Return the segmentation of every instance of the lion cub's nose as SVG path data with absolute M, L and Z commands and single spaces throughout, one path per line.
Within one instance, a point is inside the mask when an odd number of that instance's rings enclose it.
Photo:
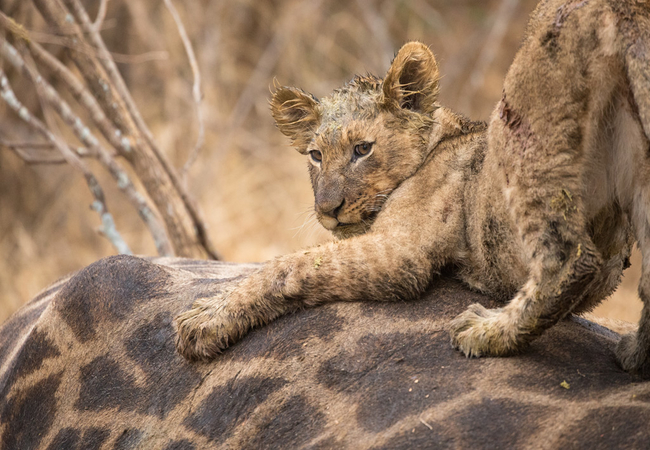
M 334 200 L 321 201 L 316 204 L 316 209 L 321 215 L 330 217 L 336 219 L 338 218 L 338 215 L 342 208 L 345 200 L 334 199 Z

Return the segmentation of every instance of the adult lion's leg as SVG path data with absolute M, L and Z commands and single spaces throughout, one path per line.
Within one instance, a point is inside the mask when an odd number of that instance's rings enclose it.
M 639 64 L 631 65 L 628 57 L 628 74 L 631 90 L 634 96 L 631 108 L 636 120 L 628 120 L 628 123 L 639 123 L 638 129 L 635 125 L 629 130 L 625 129 L 628 135 L 636 138 L 627 138 L 631 146 L 625 150 L 637 158 L 629 158 L 635 161 L 635 165 L 617 176 L 627 181 L 634 180 L 629 185 L 633 187 L 632 216 L 636 233 L 637 244 L 642 254 L 642 274 L 638 289 L 639 295 L 644 305 L 637 333 L 627 335 L 622 338 L 617 348 L 617 356 L 621 365 L 625 370 L 639 374 L 645 378 L 650 378 L 650 181 L 648 177 L 650 173 L 650 160 L 647 155 L 650 150 L 650 99 L 648 95 L 650 91 L 650 69 L 647 64 L 642 68 Z

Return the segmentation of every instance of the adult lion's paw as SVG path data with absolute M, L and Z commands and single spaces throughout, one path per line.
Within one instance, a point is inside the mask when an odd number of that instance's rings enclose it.
M 234 315 L 229 312 L 227 307 L 228 301 L 227 295 L 198 300 L 194 303 L 192 308 L 176 317 L 177 333 L 176 348 L 181 355 L 190 360 L 210 360 L 214 358 L 230 345 L 237 341 L 245 332 L 248 328 L 244 315 Z
M 524 344 L 518 340 L 514 324 L 509 323 L 507 314 L 501 309 L 487 309 L 479 304 L 472 304 L 468 309 L 451 321 L 450 330 L 452 345 L 469 357 L 492 356 L 503 356 L 517 352 Z
M 650 356 L 644 346 L 638 344 L 638 338 L 636 333 L 623 335 L 616 348 L 616 355 L 621 366 L 626 371 L 638 375 L 645 379 L 650 379 Z

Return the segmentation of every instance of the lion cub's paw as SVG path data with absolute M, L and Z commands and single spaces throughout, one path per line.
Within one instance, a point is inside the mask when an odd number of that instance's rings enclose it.
M 468 309 L 451 321 L 450 328 L 450 333 L 452 345 L 469 357 L 492 356 L 503 356 L 517 352 L 523 346 L 517 339 L 514 326 L 508 323 L 507 316 L 502 309 L 487 309 L 479 304 L 472 304 Z
M 650 379 L 650 356 L 644 346 L 638 346 L 637 333 L 631 333 L 629 334 L 623 335 L 616 348 L 616 355 L 621 366 L 626 371 L 638 375 L 645 379 Z
M 228 299 L 226 295 L 196 301 L 191 309 L 176 317 L 177 333 L 176 348 L 181 355 L 190 360 L 210 360 L 214 358 L 230 345 L 237 341 L 243 333 L 246 326 L 242 322 L 242 317 L 236 317 L 226 310 Z

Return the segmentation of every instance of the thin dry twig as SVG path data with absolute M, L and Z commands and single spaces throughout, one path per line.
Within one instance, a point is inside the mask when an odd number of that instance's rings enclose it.
M 113 59 L 116 63 L 125 64 L 141 64 L 154 61 L 163 61 L 169 59 L 169 53 L 164 50 L 159 50 L 157 51 L 151 51 L 138 54 L 125 54 L 113 52 L 110 53 Z
M 428 423 L 421 417 L 419 417 L 419 421 L 429 429 L 429 430 L 433 430 L 433 427 Z
M 198 134 L 196 143 L 180 173 L 181 179 L 185 179 L 187 172 L 196 160 L 204 144 L 205 138 L 205 129 L 204 118 L 201 105 L 203 96 L 201 85 L 201 74 L 191 42 L 179 14 L 171 0 L 163 0 L 166 6 L 173 18 L 184 46 L 192 70 L 194 81 L 192 90 L 198 125 Z
M 82 172 L 92 194 L 95 199 L 91 207 L 99 214 L 102 224 L 100 230 L 113 245 L 118 252 L 124 254 L 131 254 L 131 250 L 117 230 L 112 216 L 109 212 L 106 205 L 104 192 L 96 178 L 84 162 L 68 148 L 67 144 L 51 132 L 47 128 L 40 120 L 31 114 L 23 104 L 19 101 L 10 85 L 4 70 L 0 67 L 0 95 L 9 107 L 16 112 L 21 119 L 42 135 L 58 150 L 71 166 Z
M 67 160 L 57 152 L 55 148 L 51 142 L 13 142 L 0 139 L 0 148 L 12 151 L 28 164 L 33 165 L 47 165 L 66 164 Z M 74 152 L 80 157 L 94 157 L 95 155 L 90 152 L 84 147 L 70 148 L 70 150 Z
M 100 57 L 94 48 L 84 43 L 77 43 L 71 45 L 68 38 L 64 36 L 59 36 L 39 31 L 24 29 L 25 33 L 28 33 L 33 41 L 40 43 L 57 45 L 68 48 L 88 54 L 89 56 Z M 109 53 L 115 62 L 125 64 L 139 64 L 154 61 L 161 61 L 169 59 L 169 53 L 164 50 L 156 50 L 137 54 L 126 54 L 114 52 Z
M 135 144 L 132 140 L 122 134 L 120 130 L 107 116 L 98 101 L 90 92 L 86 86 L 63 64 L 39 44 L 31 39 L 31 34 L 18 25 L 10 18 L 0 12 L 0 28 L 12 33 L 15 37 L 23 40 L 36 60 L 50 70 L 53 75 L 63 82 L 75 99 L 80 104 L 87 110 L 96 126 L 100 129 L 103 135 L 113 147 L 127 153 Z
M 99 31 L 100 31 L 106 15 L 107 9 L 108 0 L 101 0 L 97 15 L 95 21 L 93 25 L 94 30 Z

